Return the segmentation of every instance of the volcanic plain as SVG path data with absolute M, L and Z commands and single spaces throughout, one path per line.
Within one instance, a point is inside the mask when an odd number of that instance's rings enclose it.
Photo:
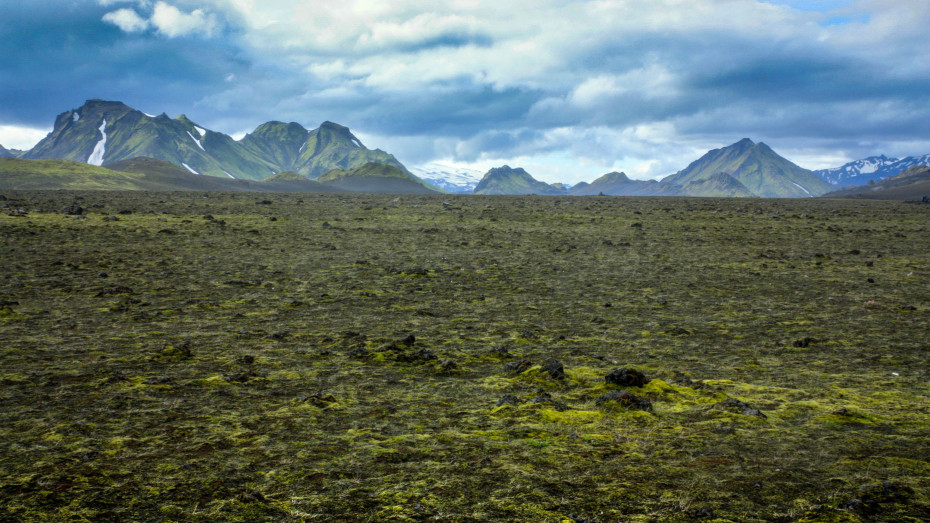
M 930 516 L 930 206 L 897 202 L 838 200 L 405 195 L 5 191 L 0 227 L 0 521 L 786 521 L 926 521 Z

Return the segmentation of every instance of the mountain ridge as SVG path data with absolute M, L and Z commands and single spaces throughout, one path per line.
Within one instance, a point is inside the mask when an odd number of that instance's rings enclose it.
M 840 187 L 858 185 L 865 185 L 871 181 L 875 182 L 901 173 L 913 166 L 930 165 L 930 154 L 922 156 L 909 156 L 901 159 L 888 157 L 884 155 L 872 156 L 850 162 L 838 167 L 812 171 L 817 175 L 835 187 Z
M 62 159 L 100 165 L 138 157 L 150 157 L 170 162 L 195 174 L 240 179 L 260 180 L 279 171 L 295 171 L 311 180 L 334 168 L 353 169 L 371 162 L 388 164 L 410 174 L 406 167 L 393 156 L 379 149 L 367 149 L 347 127 L 327 121 L 315 130 L 308 130 L 296 122 L 285 123 L 277 121 L 266 122 L 238 141 L 225 134 L 206 129 L 183 114 L 171 120 L 165 113 L 151 116 L 117 101 L 90 99 L 78 108 L 57 115 L 53 131 L 22 157 L 29 159 Z

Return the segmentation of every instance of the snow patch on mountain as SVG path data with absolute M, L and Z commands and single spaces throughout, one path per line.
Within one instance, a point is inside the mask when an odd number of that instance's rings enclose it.
M 478 170 L 455 166 L 439 162 L 434 162 L 410 168 L 411 172 L 420 178 L 444 190 L 454 193 L 472 193 L 482 178 L 484 173 Z
M 98 129 L 102 135 L 102 139 L 98 141 L 87 161 L 88 164 L 99 166 L 102 166 L 105 153 L 105 149 L 107 138 L 105 130 L 107 123 L 105 118 Z
M 223 171 L 228 177 L 232 179 L 237 179 L 227 171 L 225 170 L 223 170 Z
M 201 139 L 206 136 L 206 130 L 197 126 L 194 127 L 197 132 L 198 132 Z
M 813 197 L 813 195 L 805 188 L 799 184 L 795 182 L 792 182 L 794 185 L 806 193 L 808 196 Z
M 201 174 L 192 168 L 187 164 L 182 162 L 182 165 L 189 171 L 194 174 L 199 175 Z
M 930 155 L 918 157 L 908 157 L 903 159 L 891 158 L 881 155 L 854 161 L 839 167 L 814 171 L 819 176 L 830 184 L 838 186 L 857 185 L 864 185 L 872 181 L 877 181 L 897 174 L 915 165 L 930 165 Z
M 72 114 L 73 122 L 77 122 L 80 120 L 80 116 L 79 113 L 75 112 Z
M 201 150 L 205 151 L 205 150 L 200 141 L 191 134 L 189 130 L 187 133 L 190 137 L 198 146 Z

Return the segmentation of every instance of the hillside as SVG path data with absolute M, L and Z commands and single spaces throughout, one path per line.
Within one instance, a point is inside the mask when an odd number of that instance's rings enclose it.
M 681 193 L 688 196 L 711 197 L 752 197 L 756 196 L 739 181 L 730 175 L 723 172 L 720 172 L 705 178 L 693 180 L 689 182 L 681 188 Z
M 139 191 L 195 191 L 258 192 L 346 192 L 340 189 L 304 179 L 300 181 L 283 181 L 261 182 L 195 175 L 168 162 L 147 158 L 137 158 L 113 163 L 103 167 L 65 160 L 32 160 L 9 158 L 0 158 L 0 189 L 27 190 L 116 190 Z
M 930 166 L 916 165 L 897 175 L 864 185 L 847 187 L 840 190 L 831 192 L 822 196 L 825 198 L 844 198 L 890 200 L 922 201 L 925 197 L 930 197 Z
M 406 193 L 433 194 L 439 192 L 428 186 L 425 183 L 397 167 L 374 162 L 370 162 L 360 167 L 350 170 L 334 169 L 319 177 L 318 182 L 354 192 L 379 193 Z

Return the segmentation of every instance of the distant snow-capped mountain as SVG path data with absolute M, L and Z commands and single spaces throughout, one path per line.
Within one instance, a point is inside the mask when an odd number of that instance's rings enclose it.
M 472 193 L 482 178 L 484 173 L 477 170 L 453 166 L 437 162 L 410 168 L 410 171 L 420 178 L 438 187 L 451 193 Z
M 891 158 L 881 155 L 853 161 L 840 167 L 813 171 L 819 176 L 830 184 L 837 186 L 864 185 L 872 181 L 877 181 L 900 173 L 907 169 L 916 165 L 930 165 L 930 154 L 918 157 L 907 157 L 903 159 Z

